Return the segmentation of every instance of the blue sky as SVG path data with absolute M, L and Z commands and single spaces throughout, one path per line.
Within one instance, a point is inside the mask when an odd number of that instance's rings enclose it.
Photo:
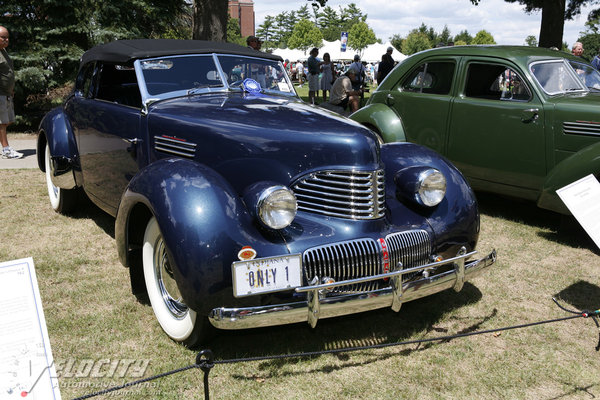
M 481 0 L 478 6 L 473 6 L 469 0 L 345 0 L 328 0 L 328 5 L 336 10 L 353 2 L 367 15 L 367 22 L 378 38 L 385 42 L 395 33 L 405 37 L 410 30 L 419 26 L 423 23 L 441 33 L 446 24 L 453 36 L 465 29 L 473 36 L 480 30 L 484 29 L 491 33 L 498 44 L 522 45 L 529 34 L 538 37 L 540 28 L 541 12 L 526 14 L 518 3 L 508 3 L 503 0 Z M 311 4 L 305 0 L 254 0 L 254 8 L 257 28 L 264 20 L 265 16 L 270 15 L 274 16 L 284 11 L 296 10 L 305 4 Z M 581 32 L 585 30 L 585 23 L 591 7 L 584 7 L 581 14 L 572 21 L 566 21 L 563 40 L 572 46 Z

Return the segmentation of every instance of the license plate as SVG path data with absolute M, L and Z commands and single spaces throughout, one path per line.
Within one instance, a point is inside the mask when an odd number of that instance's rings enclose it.
M 302 282 L 301 273 L 301 254 L 262 258 L 245 261 L 237 261 L 232 264 L 233 274 L 233 289 L 235 297 L 239 297 L 270 292 L 280 291 L 301 286 Z

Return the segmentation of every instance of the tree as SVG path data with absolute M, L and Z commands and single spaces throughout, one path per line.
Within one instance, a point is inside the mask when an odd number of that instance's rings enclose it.
M 524 12 L 529 13 L 541 10 L 542 14 L 539 38 L 539 47 L 554 47 L 561 48 L 564 29 L 564 21 L 573 19 L 575 16 L 579 15 L 581 11 L 581 7 L 587 4 L 595 4 L 598 0 L 505 0 L 506 2 L 513 3 L 517 2 L 525 7 Z M 482 0 L 470 0 L 474 5 L 478 5 Z M 589 17 L 593 17 L 594 13 L 599 12 L 600 10 L 595 10 Z
M 273 40 L 273 36 L 275 36 L 275 17 L 271 16 L 266 16 L 264 22 L 258 28 L 256 32 L 259 37 L 263 39 L 264 43 L 263 42 L 264 51 L 277 46 Z
M 455 46 L 458 42 L 463 43 L 466 45 L 470 44 L 473 40 L 473 37 L 469 34 L 467 30 L 463 30 L 458 34 L 454 37 Z
M 395 34 L 393 36 L 389 38 L 392 46 L 402 53 L 405 54 L 404 50 L 402 48 L 403 42 L 404 40 L 405 39 L 400 36 L 401 35 Z
M 525 44 L 528 46 L 533 47 L 537 47 L 538 45 L 537 38 L 533 35 L 528 35 L 525 40 Z
M 411 55 L 420 51 L 428 49 L 432 47 L 428 37 L 425 33 L 414 31 L 409 34 L 402 44 L 402 50 L 403 54 L 407 55 Z
M 496 43 L 493 37 L 490 33 L 485 30 L 480 30 L 475 36 L 472 42 L 472 44 L 476 45 L 479 44 L 496 44 Z
M 348 46 L 356 50 L 362 55 L 363 50 L 371 44 L 376 43 L 377 39 L 374 33 L 365 22 L 360 22 L 353 25 L 348 34 Z
M 437 35 L 438 43 L 443 43 L 441 44 L 446 45 L 450 42 L 452 42 L 452 37 L 449 29 L 446 24 L 441 34 Z
M 92 0 L 71 0 L 67 2 L 60 0 L 4 0 L 2 4 L 2 12 L 0 16 L 0 24 L 8 28 L 11 34 L 11 43 L 8 49 L 15 63 L 16 79 L 15 109 L 17 116 L 17 125 L 28 130 L 38 125 L 39 119 L 52 105 L 47 95 L 50 90 L 64 86 L 73 81 L 77 72 L 81 55 L 96 44 L 117 39 L 167 37 L 177 37 L 191 27 L 191 9 L 185 0 L 171 0 L 167 2 L 156 0 L 107 0 L 100 2 Z
M 228 2 L 221 0 L 194 0 L 193 5 L 193 39 L 202 40 L 209 40 L 222 42 L 226 41 L 227 36 Z
M 295 26 L 288 42 L 288 46 L 293 49 L 300 49 L 305 52 L 312 47 L 322 47 L 322 41 L 323 37 L 320 31 L 313 23 L 306 19 L 301 19 Z
M 227 35 L 227 42 L 240 44 L 241 45 L 246 46 L 246 41 L 241 35 L 241 30 L 239 20 L 234 18 L 228 18 Z
M 594 57 L 596 55 L 600 54 L 600 38 L 599 25 L 598 27 L 599 19 L 589 20 L 586 23 L 586 31 L 581 33 L 581 36 L 576 40 L 583 44 L 584 52 L 583 56 L 586 60 L 591 61 Z

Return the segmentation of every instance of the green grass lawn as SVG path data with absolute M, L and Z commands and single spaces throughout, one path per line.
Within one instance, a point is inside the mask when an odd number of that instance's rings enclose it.
M 563 322 L 447 341 L 300 359 L 289 359 L 217 365 L 210 374 L 211 399 L 584 399 L 600 397 L 600 355 L 594 351 L 599 332 L 590 320 L 578 319 Z M 531 204 L 478 194 L 482 216 L 479 250 L 486 253 L 495 247 L 498 252 L 498 265 L 466 285 L 460 294 L 450 290 L 404 305 L 398 314 L 388 309 L 322 321 L 313 330 L 306 324 L 233 332 L 223 332 L 207 345 L 219 360 L 333 349 L 419 339 L 507 326 L 567 316 L 551 302 L 551 296 L 560 296 L 568 307 L 595 309 L 600 305 L 600 273 L 598 251 L 579 229 L 560 230 L 560 217 L 538 209 Z M 36 170 L 1 170 L 3 189 L 0 194 L 0 260 L 4 261 L 33 256 L 54 356 L 60 371 L 59 380 L 64 400 L 137 379 L 128 372 L 93 378 L 84 373 L 87 360 L 148 362 L 145 377 L 193 364 L 197 353 L 171 342 L 160 329 L 149 306 L 140 304 L 130 292 L 128 272 L 117 260 L 113 219 L 89 204 L 70 217 L 53 213 L 48 202 L 43 174 Z M 203 373 L 193 369 L 101 398 L 154 399 L 203 399 Z

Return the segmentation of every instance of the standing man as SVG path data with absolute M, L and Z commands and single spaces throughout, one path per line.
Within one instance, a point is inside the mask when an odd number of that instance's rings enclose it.
M 7 127 L 15 121 L 13 98 L 15 82 L 13 63 L 6 51 L 9 43 L 9 31 L 4 27 L 0 25 L 0 143 L 2 146 L 2 158 L 15 159 L 23 157 L 22 153 L 17 152 L 9 146 L 7 136 Z
M 391 55 L 393 51 L 393 49 L 391 46 L 387 48 L 386 54 L 382 55 L 382 59 L 378 67 L 377 82 L 379 86 L 381 83 L 393 68 L 395 63 Z
M 307 60 L 308 73 L 309 93 L 308 91 L 309 101 L 311 104 L 315 104 L 316 93 L 318 93 L 319 87 L 320 61 L 316 58 L 319 52 L 318 48 L 313 48 L 310 52 L 310 56 Z

